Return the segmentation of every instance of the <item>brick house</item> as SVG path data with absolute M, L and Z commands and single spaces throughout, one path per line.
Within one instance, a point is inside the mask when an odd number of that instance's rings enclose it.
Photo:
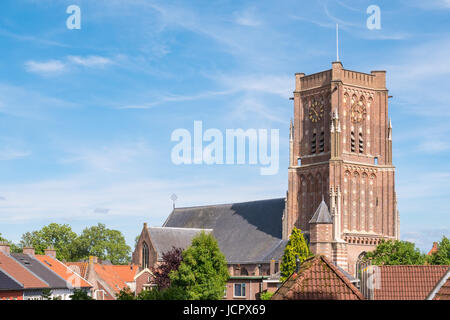
M 327 258 L 321 254 L 304 261 L 299 267 L 297 271 L 292 274 L 281 286 L 272 297 L 272 300 L 363 300 L 365 299 L 361 292 L 353 284 L 344 273 Z
M 138 265 L 112 265 L 110 262 L 102 261 L 96 257 L 91 256 L 88 262 L 66 262 L 65 264 L 75 272 L 79 274 L 92 284 L 92 297 L 97 300 L 116 300 L 116 295 L 124 288 L 128 287 L 132 293 L 135 291 L 135 277 L 139 271 Z
M 13 279 L 17 283 L 19 283 L 22 287 L 23 292 L 22 299 L 25 300 L 42 300 L 42 290 L 51 288 L 46 282 L 25 267 L 20 263 L 13 258 L 10 254 L 10 249 L 9 244 L 3 242 L 0 246 L 0 263 L 1 269 L 3 273 L 8 275 L 8 277 Z M 6 295 L 11 296 L 11 291 Z M 13 293 L 16 295 L 18 293 Z
M 0 266 L 0 300 L 23 300 L 23 289 L 24 289 L 23 285 L 14 279 L 13 277 L 3 270 L 2 270 Z

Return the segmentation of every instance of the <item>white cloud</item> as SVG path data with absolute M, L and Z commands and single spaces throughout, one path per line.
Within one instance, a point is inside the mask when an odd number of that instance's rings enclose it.
M 28 72 L 37 73 L 42 75 L 59 74 L 66 70 L 66 65 L 62 62 L 58 60 L 51 60 L 42 62 L 33 61 L 29 61 L 25 62 L 25 67 Z
M 72 68 L 77 66 L 81 67 L 90 68 L 101 68 L 114 63 L 112 59 L 106 57 L 96 56 L 88 56 L 84 57 L 80 56 L 67 56 L 66 58 L 57 60 L 57 59 L 45 61 L 36 61 L 32 60 L 25 62 L 25 67 L 28 72 L 36 73 L 44 76 L 55 75 L 59 75 L 70 70 Z
M 89 56 L 85 57 L 77 56 L 70 56 L 66 59 L 72 63 L 86 67 L 102 67 L 109 64 L 114 63 L 111 59 L 99 56 Z
M 138 142 L 115 144 L 107 146 L 92 147 L 78 147 L 78 148 L 71 146 L 71 148 L 66 150 L 69 155 L 62 160 L 63 163 L 79 163 L 86 169 L 94 171 L 115 172 L 125 172 L 136 167 L 136 162 L 145 158 L 150 158 L 152 154 L 151 150 L 144 141 L 138 141 Z
M 243 26 L 252 27 L 256 27 L 262 25 L 261 21 L 257 18 L 253 9 L 248 9 L 242 12 L 236 13 L 235 22 L 236 23 Z
M 3 148 L 5 149 L 0 149 L 0 161 L 3 160 L 11 160 L 23 158 L 27 157 L 31 155 L 31 152 L 27 151 L 11 149 L 12 148 Z

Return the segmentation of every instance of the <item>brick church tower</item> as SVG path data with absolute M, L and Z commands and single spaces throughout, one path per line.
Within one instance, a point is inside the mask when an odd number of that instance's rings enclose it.
M 288 174 L 288 190 L 286 208 L 283 218 L 283 238 L 288 239 L 294 225 L 299 228 L 309 237 L 311 250 L 315 253 L 321 253 L 329 257 L 337 265 L 354 274 L 356 262 L 361 253 L 373 250 L 382 239 L 399 239 L 399 220 L 394 183 L 395 169 L 392 163 L 392 127 L 388 115 L 388 94 L 385 71 L 373 71 L 369 74 L 344 69 L 341 62 L 332 62 L 332 69 L 309 75 L 297 72 L 294 96 L 294 119 L 290 129 L 290 162 Z

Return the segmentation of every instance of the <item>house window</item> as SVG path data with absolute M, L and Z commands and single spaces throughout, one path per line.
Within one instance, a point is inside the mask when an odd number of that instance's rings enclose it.
M 246 297 L 246 284 L 244 283 L 238 283 L 234 284 L 234 297 Z
M 149 251 L 148 246 L 144 240 L 142 250 L 142 266 L 143 268 L 147 268 L 149 264 Z

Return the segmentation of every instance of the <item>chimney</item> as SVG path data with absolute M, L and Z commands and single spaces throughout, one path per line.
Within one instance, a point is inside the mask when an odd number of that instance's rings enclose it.
M 430 255 L 430 256 L 434 254 L 434 253 L 438 251 L 438 244 L 437 242 L 433 242 L 433 246 L 431 250 L 429 251 L 428 255 Z
M 89 256 L 89 264 L 97 264 L 98 262 L 98 257 L 94 256 Z
M 273 259 L 271 259 L 270 264 L 270 275 L 273 275 L 275 272 L 275 260 Z
M 53 248 L 48 248 L 44 250 L 45 255 L 46 255 L 55 259 L 56 259 L 56 250 Z
M 33 256 L 35 255 L 35 249 L 32 247 L 24 247 L 23 250 L 23 254 L 27 254 Z
M 9 256 L 10 252 L 10 244 L 7 242 L 0 242 L 0 252 L 5 253 L 3 254 L 8 254 Z

